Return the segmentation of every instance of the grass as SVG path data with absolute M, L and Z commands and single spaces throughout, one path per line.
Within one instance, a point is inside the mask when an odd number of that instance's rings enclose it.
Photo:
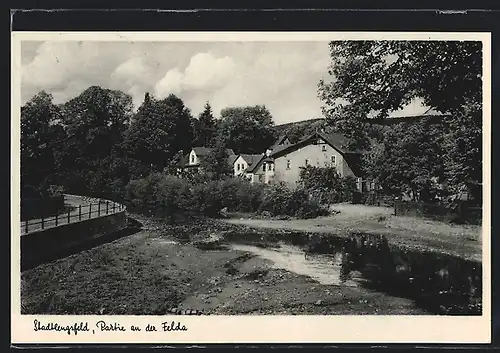
M 336 204 L 331 209 L 340 212 L 330 216 L 320 217 L 312 219 L 296 219 L 284 220 L 256 219 L 240 215 L 236 218 L 228 219 L 224 222 L 261 228 L 285 229 L 310 232 L 325 233 L 331 233 L 341 236 L 345 236 L 354 231 L 359 231 L 385 235 L 392 244 L 438 251 L 460 256 L 469 259 L 481 261 L 482 251 L 481 226 L 473 225 L 458 225 L 419 218 L 393 216 L 393 208 L 362 205 L 344 204 Z

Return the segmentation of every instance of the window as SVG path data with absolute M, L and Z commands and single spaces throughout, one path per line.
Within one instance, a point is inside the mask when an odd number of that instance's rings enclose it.
M 272 169 L 272 165 L 270 162 L 268 165 L 268 171 L 271 171 Z
M 266 166 L 267 165 L 263 164 L 263 169 L 264 173 L 266 170 Z
M 195 157 L 193 154 L 191 157 L 191 163 L 195 163 Z
M 237 164 L 237 169 L 239 172 L 241 167 L 240 164 Z
M 287 162 L 286 169 L 290 169 L 290 160 L 287 160 Z
M 332 166 L 336 166 L 336 156 L 331 156 L 331 162 Z
M 305 166 L 308 166 L 309 165 L 309 161 L 307 158 L 305 161 Z
M 322 151 L 325 152 L 326 152 L 326 145 L 322 145 Z

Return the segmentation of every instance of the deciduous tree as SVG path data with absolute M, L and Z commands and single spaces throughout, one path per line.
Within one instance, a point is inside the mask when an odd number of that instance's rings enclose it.
M 275 137 L 273 131 L 274 123 L 271 114 L 265 106 L 256 106 L 238 107 L 226 108 L 221 111 L 221 122 L 218 131 L 218 138 L 223 141 L 226 146 L 232 149 L 237 153 L 263 153 L 274 141 Z
M 331 64 L 328 72 L 331 77 L 329 81 L 319 81 L 319 97 L 324 102 L 323 111 L 330 123 L 338 130 L 354 138 L 358 147 L 367 147 L 371 130 L 370 119 L 386 118 L 389 114 L 402 108 L 408 103 L 417 98 L 421 99 L 424 105 L 452 117 L 446 122 L 447 130 L 442 132 L 446 137 L 443 141 L 443 149 L 447 151 L 445 160 L 450 189 L 457 189 L 464 185 L 480 184 L 481 180 L 481 171 L 482 79 L 482 49 L 481 42 L 464 41 L 336 41 L 330 43 Z

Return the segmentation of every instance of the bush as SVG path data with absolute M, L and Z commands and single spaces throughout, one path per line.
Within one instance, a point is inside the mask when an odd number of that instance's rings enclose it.
M 254 212 L 258 211 L 261 205 L 264 192 L 264 185 L 260 184 L 253 184 L 246 180 L 242 180 L 240 186 L 237 191 L 236 197 L 238 198 L 239 202 L 239 211 L 246 212 Z
M 210 181 L 204 184 L 198 184 L 193 187 L 192 195 L 193 205 L 193 210 L 198 212 L 204 215 L 211 216 L 218 216 L 220 212 L 223 207 L 223 200 L 222 196 L 220 192 L 220 186 L 219 182 L 215 181 Z
M 290 215 L 289 211 L 286 206 L 288 201 L 291 197 L 291 191 L 286 184 L 282 183 L 278 183 L 276 184 L 272 184 L 267 186 L 264 190 L 260 207 L 260 211 L 267 211 L 274 215 Z
M 329 167 L 324 167 L 306 166 L 308 167 L 303 167 L 300 173 L 300 185 L 304 188 L 321 204 L 329 204 L 343 202 L 351 202 L 356 203 L 361 201 L 361 195 L 357 190 L 356 179 L 351 176 L 341 177 L 337 172 L 335 168 Z
M 252 184 L 247 180 L 239 178 L 228 178 L 221 181 L 219 185 L 219 191 L 223 201 L 223 207 L 227 207 L 228 211 L 254 212 L 258 210 L 261 204 L 263 192 L 263 185 L 259 184 Z
M 59 185 L 50 185 L 47 190 L 47 193 L 50 198 L 56 198 L 63 197 L 63 196 L 65 192 L 64 187 Z
M 260 209 L 261 211 L 268 212 L 274 216 L 281 215 L 295 216 L 301 218 L 311 218 L 326 214 L 328 213 L 318 202 L 311 198 L 309 193 L 305 188 L 301 187 L 293 190 L 283 183 L 270 185 L 265 188 Z
M 316 200 L 310 198 L 309 193 L 304 188 L 299 188 L 292 191 L 290 198 L 287 205 L 287 209 L 295 216 L 301 218 L 312 218 L 328 214 L 327 210 L 322 207 Z
M 275 185 L 253 184 L 246 180 L 235 178 L 228 178 L 223 180 L 193 183 L 187 180 L 171 175 L 152 174 L 144 178 L 130 181 L 126 187 L 125 199 L 127 203 L 138 210 L 147 211 L 169 216 L 179 212 L 189 211 L 213 217 L 219 215 L 222 208 L 226 207 L 230 211 L 251 212 L 266 211 L 275 216 L 284 215 L 305 218 L 315 217 L 326 213 L 319 203 L 311 199 L 306 189 L 300 188 L 293 190 L 283 183 Z
M 134 207 L 143 210 L 157 210 L 161 204 L 160 196 L 157 191 L 159 183 L 164 176 L 158 173 L 154 173 L 147 176 L 147 177 L 135 180 L 131 180 L 126 187 L 126 200 Z
M 190 189 L 188 183 L 174 176 L 168 175 L 159 180 L 157 188 L 161 209 L 169 214 L 172 214 L 181 211 L 186 210 L 190 208 Z

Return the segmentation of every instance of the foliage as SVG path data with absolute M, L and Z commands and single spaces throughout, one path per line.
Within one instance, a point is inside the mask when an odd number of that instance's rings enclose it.
M 227 207 L 228 211 L 255 212 L 259 210 L 264 192 L 264 185 L 260 184 L 251 184 L 248 180 L 241 178 L 227 178 L 219 182 L 219 191 L 223 201 L 223 207 Z
M 158 173 L 148 175 L 144 178 L 132 180 L 127 184 L 125 192 L 126 199 L 132 207 L 142 210 L 142 209 L 155 210 L 162 204 L 158 187 L 159 182 L 163 179 L 162 175 Z
M 415 98 L 422 98 L 424 104 L 445 113 L 462 109 L 468 99 L 481 102 L 481 60 L 481 42 L 448 41 L 337 41 L 330 43 L 331 63 L 329 73 L 335 79 L 331 82 L 320 81 L 320 96 L 325 104 L 325 112 L 330 119 L 340 119 L 351 106 L 358 114 L 354 119 L 365 120 L 371 112 L 374 118 L 386 118 L 390 112 L 398 110 Z M 341 104 L 337 99 L 343 99 L 348 104 Z
M 316 197 L 323 203 L 356 202 L 359 197 L 357 190 L 356 182 L 355 178 L 350 176 L 342 177 L 340 175 L 334 167 L 318 167 L 309 165 L 301 168 L 300 177 L 300 183 L 303 188 Z
M 274 142 L 275 137 L 273 131 L 274 122 L 268 109 L 264 106 L 255 106 L 224 108 L 221 112 L 221 120 L 218 132 L 218 139 L 224 143 L 228 148 L 232 149 L 237 153 L 261 153 Z
M 182 179 L 167 175 L 162 177 L 158 182 L 158 192 L 160 200 L 160 207 L 168 213 L 166 214 L 172 214 L 177 212 L 186 210 L 190 208 L 190 189 L 189 184 L 182 180 Z
M 372 121 L 388 117 L 390 113 L 397 111 L 415 99 L 421 99 L 424 105 L 452 117 L 446 123 L 446 129 L 440 133 L 444 136 L 441 149 L 446 152 L 443 157 L 445 173 L 449 181 L 447 187 L 452 193 L 464 186 L 470 188 L 481 183 L 481 154 L 482 58 L 480 42 L 450 41 L 336 41 L 330 43 L 331 64 L 329 71 L 332 80 L 319 82 L 319 97 L 324 102 L 323 111 L 332 127 L 354 139 L 357 148 L 368 148 L 370 138 L 375 137 Z M 437 170 L 430 170 L 426 166 L 421 173 L 413 168 L 408 174 L 404 171 L 407 166 L 419 164 L 431 156 L 428 151 L 417 155 L 397 153 L 403 159 L 391 158 L 393 163 L 385 163 L 398 170 L 387 171 L 381 178 L 389 180 L 387 190 L 408 189 L 418 194 L 431 186 L 425 186 L 427 176 L 443 174 L 441 162 L 437 163 Z M 405 138 L 403 131 L 397 129 L 391 136 L 384 136 L 383 140 Z M 407 151 L 410 144 L 417 145 L 412 137 L 407 136 L 400 144 Z M 389 157 L 391 153 L 372 150 L 372 154 L 382 153 Z M 400 175 L 402 180 L 396 180 Z
M 466 105 L 463 110 L 458 112 L 446 121 L 445 130 L 449 132 L 443 137 L 443 149 L 448 152 L 444 155 L 445 171 L 445 175 L 448 182 L 448 186 L 450 193 L 457 194 L 460 190 L 465 188 L 477 202 L 481 203 L 482 197 L 481 185 L 482 181 L 482 102 L 475 102 Z
M 300 187 L 292 190 L 286 183 L 279 183 L 266 186 L 260 208 L 260 210 L 269 212 L 273 215 L 282 215 L 295 216 L 301 218 L 310 218 L 322 215 L 326 215 L 327 211 L 320 206 L 316 201 L 310 199 L 309 194 L 304 188 Z
M 304 138 L 316 132 L 325 128 L 325 119 L 313 119 L 309 120 L 301 121 L 275 126 L 276 135 L 280 135 L 286 134 L 292 143 L 295 143 Z
M 22 194 L 29 188 L 33 188 L 39 192 L 45 192 L 50 182 L 52 172 L 56 167 L 56 151 L 59 146 L 59 142 L 64 139 L 64 132 L 59 124 L 61 117 L 60 109 L 52 103 L 52 96 L 43 91 L 36 95 L 21 108 L 21 139 L 20 143 L 21 157 L 21 190 Z
M 215 145 L 216 127 L 216 121 L 213 115 L 212 109 L 208 101 L 205 105 L 204 110 L 200 114 L 197 120 L 194 118 L 193 125 L 193 129 L 194 135 L 193 146 L 213 147 Z
M 367 172 L 372 176 L 388 195 L 399 196 L 403 194 L 411 195 L 414 200 L 431 201 L 438 195 L 440 186 L 444 181 L 444 172 L 443 147 L 440 141 L 440 131 L 432 126 L 426 119 L 411 124 L 401 123 L 386 131 L 381 144 L 374 144 L 372 148 L 365 156 L 365 164 Z
M 201 160 L 200 165 L 203 174 L 210 180 L 219 180 L 225 177 L 232 175 L 233 171 L 231 167 L 228 162 L 228 158 L 229 156 L 226 147 L 222 141 L 218 141 L 213 149 Z
M 270 186 L 262 184 L 252 184 L 245 180 L 237 178 L 229 178 L 204 182 L 191 183 L 185 179 L 169 175 L 152 174 L 144 178 L 130 181 L 126 187 L 126 201 L 130 206 L 140 210 L 145 210 L 166 216 L 181 212 L 193 212 L 213 217 L 218 215 L 223 208 L 227 207 L 228 211 L 251 212 L 266 211 L 274 215 L 285 215 L 303 218 L 308 218 L 326 214 L 326 212 L 317 202 L 310 200 L 308 192 L 302 188 L 292 190 L 287 186 L 283 184 L 275 186 Z
M 143 104 L 139 108 L 137 114 L 126 135 L 123 143 L 127 156 L 141 162 L 141 164 L 150 166 L 152 170 L 161 171 L 168 165 L 168 163 L 178 151 L 188 151 L 191 146 L 192 137 L 191 124 L 191 116 L 189 111 L 178 97 L 171 95 L 162 100 L 157 100 L 146 94 Z

